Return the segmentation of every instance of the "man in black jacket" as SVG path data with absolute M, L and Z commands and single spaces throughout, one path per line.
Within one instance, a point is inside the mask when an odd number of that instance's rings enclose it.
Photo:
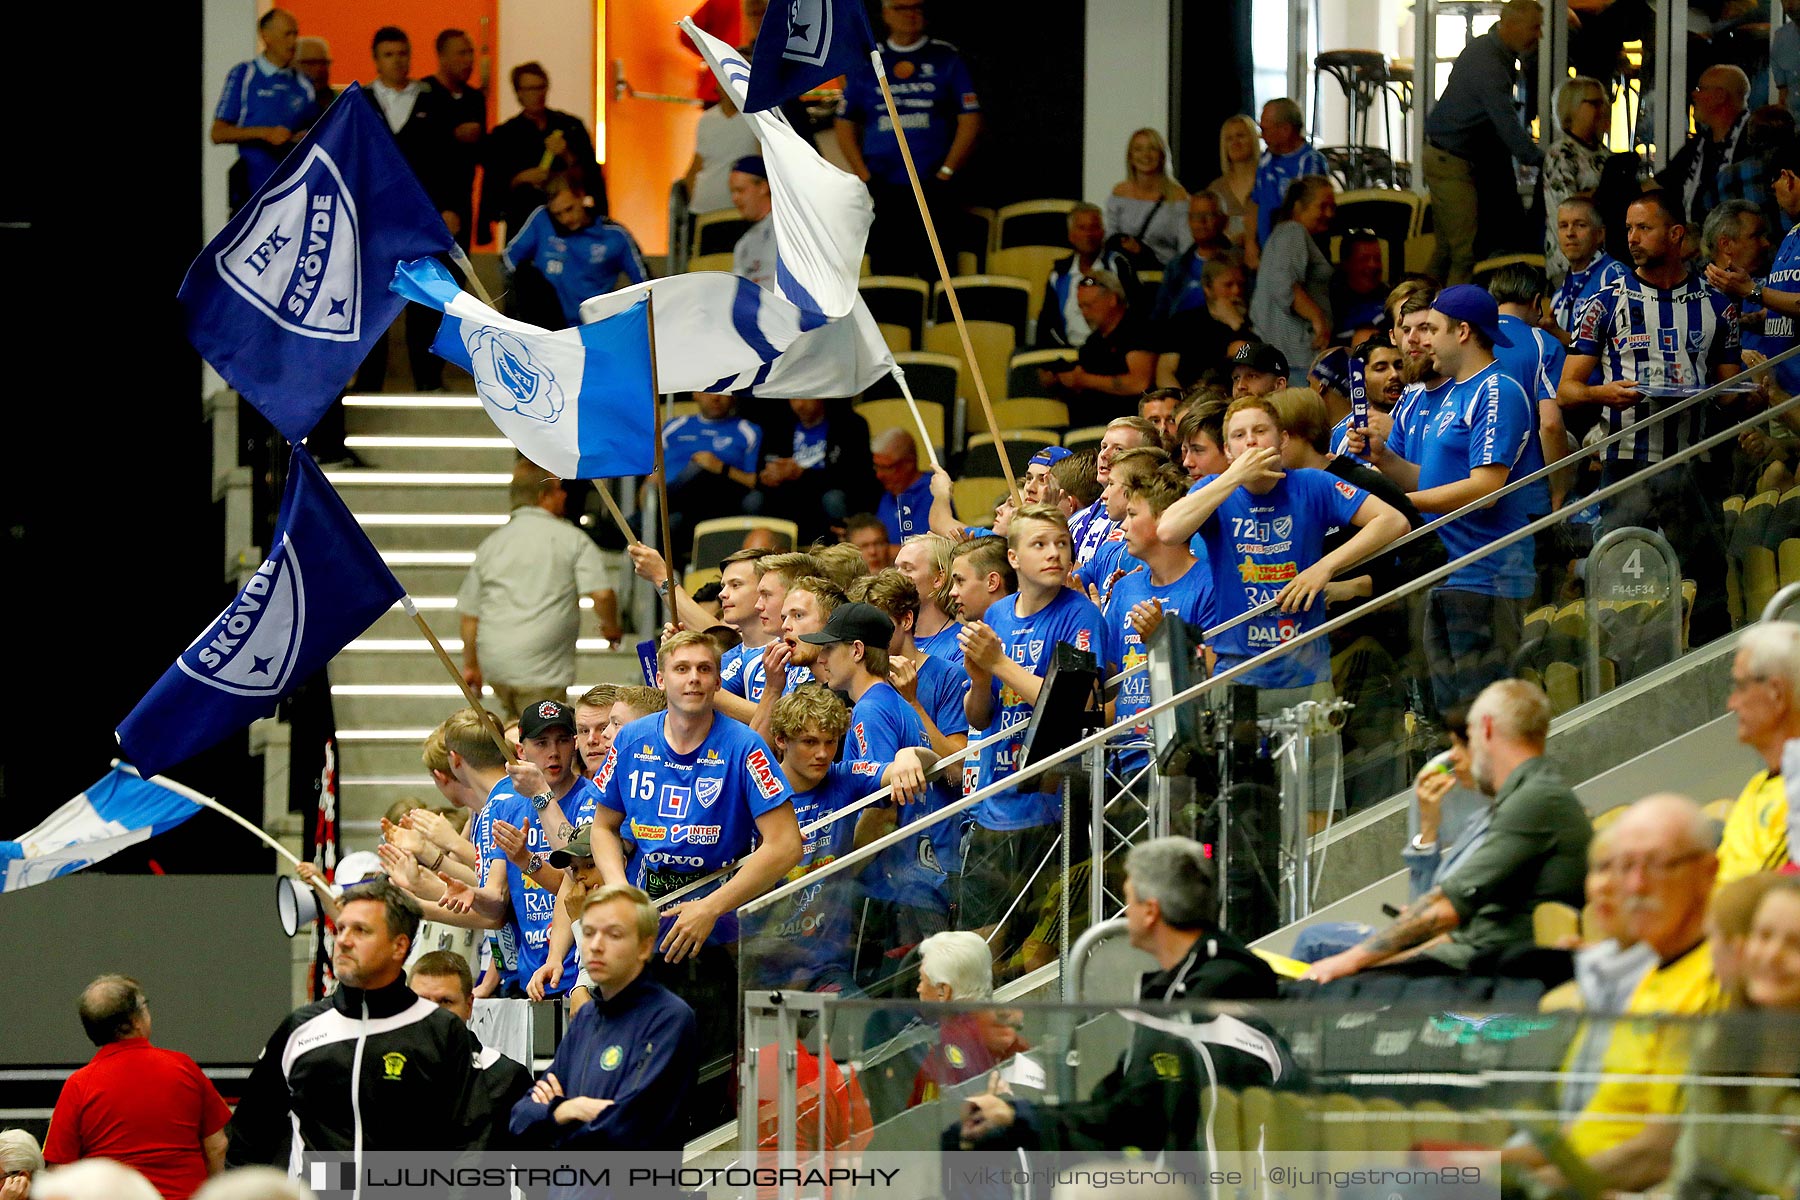
M 965 1100 L 962 1122 L 945 1134 L 945 1149 L 1038 1149 L 1051 1151 L 1194 1150 L 1201 1144 L 1203 1089 L 1277 1085 L 1289 1082 L 1296 1071 L 1285 1045 L 1263 1026 L 1233 1015 L 1125 1011 L 1120 1014 L 1135 1026 L 1131 1045 L 1087 1101 L 1045 1106 L 1012 1097 L 996 1074 L 992 1092 Z M 1218 908 L 1212 867 L 1201 846 L 1188 838 L 1166 837 L 1143 843 L 1127 855 L 1125 893 L 1130 944 L 1154 956 L 1162 968 L 1141 978 L 1138 998 L 1151 1001 L 1244 1000 L 1275 999 L 1278 983 L 1269 965 L 1215 923 Z
M 332 997 L 299 1007 L 277 1027 L 254 1068 L 229 1126 L 228 1164 L 280 1164 L 298 1177 L 304 1151 L 460 1150 L 468 1141 L 465 1126 L 472 1102 L 475 1058 L 482 1048 L 460 1018 L 409 990 L 402 970 L 421 918 L 417 906 L 383 877 L 350 890 L 344 897 L 332 964 L 339 983 Z
M 758 489 L 747 498 L 743 511 L 792 520 L 798 525 L 802 544 L 826 536 L 832 526 L 841 526 L 850 514 L 871 509 L 877 494 L 869 427 L 847 402 L 797 398 L 787 401 L 788 413 L 771 413 L 764 424 L 763 461 L 758 476 Z

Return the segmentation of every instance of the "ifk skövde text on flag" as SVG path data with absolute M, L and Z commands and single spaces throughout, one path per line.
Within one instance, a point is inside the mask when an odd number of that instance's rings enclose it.
M 182 653 L 116 729 L 124 757 L 145 777 L 159 774 L 275 711 L 278 701 L 308 679 L 403 596 L 403 589 L 304 447 L 295 446 L 268 556 L 228 606 Z
M 779 110 L 743 113 L 759 141 L 770 188 L 776 247 L 776 290 L 806 313 L 807 328 L 848 315 L 855 301 L 861 262 L 874 211 L 863 182 L 826 161 L 788 122 Z M 686 19 L 679 23 L 706 59 L 722 90 L 743 110 L 752 73 L 748 63 L 732 48 Z
M 388 287 L 395 263 L 450 251 L 455 245 L 440 215 L 413 174 L 379 114 L 354 82 L 290 153 L 265 186 L 233 217 L 190 267 L 178 292 L 190 341 L 205 360 L 293 443 L 304 439 L 405 305 Z
M 507 318 L 460 289 L 442 265 L 427 259 L 397 266 L 392 286 L 401 295 L 446 313 L 432 347 L 434 353 L 472 373 L 484 409 L 503 435 L 526 457 L 562 479 L 587 479 L 649 474 L 654 468 L 656 434 L 647 302 L 642 298 L 602 321 L 554 332 Z
M 761 113 L 843 75 L 867 62 L 875 43 L 863 0 L 791 0 L 768 7 L 752 55 L 753 66 L 743 112 Z
M 145 779 L 130 771 L 115 766 L 107 775 L 56 810 L 41 823 L 12 841 L 0 840 L 0 892 L 11 892 L 74 872 L 173 828 L 200 811 L 202 806 L 157 781 Z

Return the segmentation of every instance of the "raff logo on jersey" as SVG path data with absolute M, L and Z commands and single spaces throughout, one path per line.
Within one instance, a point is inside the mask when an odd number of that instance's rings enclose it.
M 746 758 L 746 764 L 750 770 L 759 792 L 766 799 L 772 799 L 782 792 L 782 783 L 775 775 L 763 750 L 755 749 Z
M 695 797 L 703 808 L 710 808 L 717 800 L 722 792 L 723 781 L 719 779 L 700 778 L 695 780 L 693 789 Z
M 314 144 L 300 170 L 279 190 L 262 197 L 237 238 L 215 255 L 215 266 L 229 286 L 281 327 L 301 336 L 332 341 L 355 341 L 360 337 L 361 291 L 357 210 L 352 196 L 331 156 Z
M 790 32 L 782 54 L 784 59 L 810 66 L 823 65 L 829 53 L 832 42 L 832 6 L 828 0 L 788 0 Z
M 234 695 L 249 697 L 276 696 L 286 689 L 305 631 L 305 595 L 300 563 L 290 540 L 284 533 L 282 541 L 227 608 L 176 661 L 181 670 L 191 678 Z
M 496 327 L 463 323 L 463 339 L 478 392 L 484 401 L 498 408 L 553 425 L 567 406 L 566 395 L 552 370 L 536 358 L 524 340 L 514 334 Z

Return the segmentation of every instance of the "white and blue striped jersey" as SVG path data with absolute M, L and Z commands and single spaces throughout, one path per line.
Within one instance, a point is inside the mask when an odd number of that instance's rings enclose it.
M 1634 380 L 1648 395 L 1636 405 L 1606 408 L 1608 433 L 1615 433 L 1689 394 L 1721 381 L 1720 369 L 1740 366 L 1737 307 L 1731 298 L 1708 287 L 1699 276 L 1691 273 L 1673 289 L 1659 289 L 1632 272 L 1597 292 L 1583 307 L 1569 352 L 1571 357 L 1592 356 L 1599 358 L 1603 382 Z M 1698 405 L 1673 420 L 1638 429 L 1635 434 L 1608 448 L 1608 459 L 1655 464 L 1703 437 L 1706 405 Z

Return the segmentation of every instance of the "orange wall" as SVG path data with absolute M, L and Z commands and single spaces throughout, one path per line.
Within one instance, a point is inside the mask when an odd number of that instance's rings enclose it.
M 692 157 L 699 108 L 633 97 L 615 98 L 611 86 L 618 81 L 614 64 L 622 62 L 627 80 L 635 91 L 684 96 L 695 96 L 697 72 L 705 64 L 682 40 L 674 22 L 698 8 L 698 0 L 617 0 L 604 6 L 606 26 L 604 77 L 607 84 L 605 166 L 612 217 L 629 227 L 647 254 L 667 253 L 667 203 L 670 184 L 684 173 Z

